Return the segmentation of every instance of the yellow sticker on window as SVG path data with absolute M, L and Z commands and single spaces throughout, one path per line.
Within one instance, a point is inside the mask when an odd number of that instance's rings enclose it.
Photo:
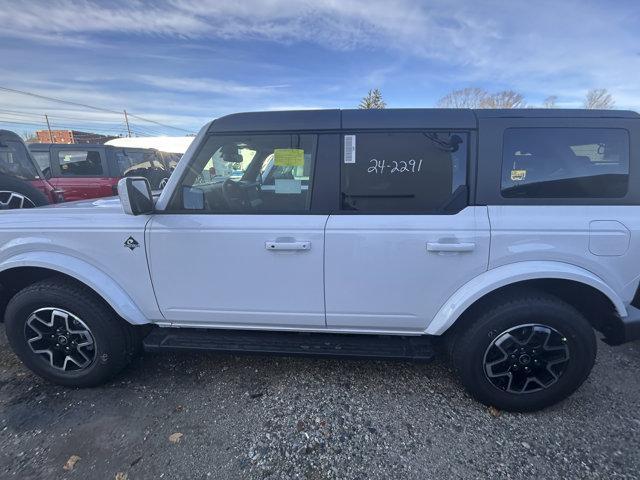
M 274 149 L 274 162 L 275 166 L 290 166 L 295 167 L 304 165 L 304 150 L 300 149 Z
M 522 181 L 525 179 L 526 175 L 526 170 L 511 170 L 511 180 L 514 181 Z

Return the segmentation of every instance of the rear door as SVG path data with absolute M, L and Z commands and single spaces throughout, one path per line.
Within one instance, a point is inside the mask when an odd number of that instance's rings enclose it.
M 472 154 L 476 136 L 471 131 L 409 131 L 404 132 L 349 132 L 343 138 L 343 151 L 341 157 L 341 198 L 340 211 L 330 217 L 326 227 L 325 254 L 326 314 L 328 327 L 352 331 L 383 331 L 401 333 L 422 332 L 445 301 L 462 285 L 487 269 L 489 249 L 489 228 L 487 208 L 468 206 L 468 159 Z
M 51 146 L 51 166 L 53 177 L 50 183 L 56 188 L 62 190 L 65 200 L 70 201 L 104 197 L 114 195 L 113 183 L 109 177 L 106 159 L 106 153 L 104 147 L 96 147 L 90 146 L 78 148 L 61 145 Z

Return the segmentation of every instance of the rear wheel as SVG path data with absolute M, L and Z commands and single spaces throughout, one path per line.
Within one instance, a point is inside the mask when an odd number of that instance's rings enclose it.
M 533 411 L 547 407 L 569 396 L 585 381 L 594 365 L 597 349 L 594 331 L 583 315 L 570 305 L 551 295 L 532 292 L 515 296 L 496 302 L 480 311 L 475 321 L 462 330 L 453 341 L 451 353 L 454 367 L 459 374 L 462 382 L 470 394 L 481 402 L 504 410 L 517 411 Z
M 136 350 L 139 339 L 133 327 L 118 317 L 90 290 L 74 282 L 63 279 L 47 279 L 29 286 L 19 292 L 9 301 L 5 315 L 7 337 L 12 348 L 25 365 L 42 378 L 64 386 L 83 387 L 95 386 L 105 382 L 127 365 Z

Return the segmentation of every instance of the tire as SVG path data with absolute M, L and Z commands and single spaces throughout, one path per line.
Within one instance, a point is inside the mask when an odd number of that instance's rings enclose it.
M 0 174 L 0 210 L 19 208 L 30 208 L 42 206 L 50 204 L 47 197 L 39 190 L 27 182 L 4 174 Z
M 523 412 L 539 410 L 552 405 L 567 397 L 580 387 L 589 375 L 596 359 L 597 345 L 593 329 L 583 315 L 570 305 L 554 296 L 542 292 L 526 291 L 487 305 L 478 312 L 479 316 L 460 330 L 452 341 L 451 350 L 452 363 L 468 393 L 482 403 L 502 410 Z M 528 339 L 529 343 L 520 344 Z
M 31 371 L 50 382 L 69 387 L 90 387 L 102 384 L 124 369 L 138 349 L 140 338 L 134 327 L 120 318 L 91 290 L 75 282 L 61 278 L 52 278 L 35 283 L 18 292 L 9 302 L 5 314 L 5 325 L 8 341 L 14 352 Z M 62 328 L 55 330 L 43 322 L 51 322 L 55 326 L 64 325 L 67 318 L 71 333 Z M 71 353 L 63 351 L 62 345 L 67 345 Z M 35 311 L 39 320 L 31 317 Z

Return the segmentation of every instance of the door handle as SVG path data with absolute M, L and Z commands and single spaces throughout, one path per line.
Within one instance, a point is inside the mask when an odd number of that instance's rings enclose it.
M 294 251 L 310 250 L 311 246 L 311 241 L 293 241 L 283 242 L 273 241 L 271 242 L 265 242 L 265 248 L 268 250 L 289 251 L 296 250 Z
M 475 243 L 471 242 L 452 243 L 427 242 L 427 251 L 432 252 L 472 252 L 475 248 Z

